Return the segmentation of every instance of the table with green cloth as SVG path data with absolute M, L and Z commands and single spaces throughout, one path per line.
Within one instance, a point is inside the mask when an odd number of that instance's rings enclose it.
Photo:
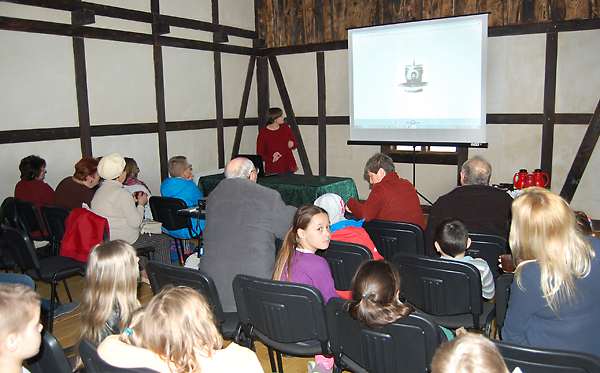
M 279 174 L 260 178 L 256 183 L 278 191 L 286 204 L 298 207 L 303 204 L 313 203 L 318 197 L 326 193 L 334 193 L 338 195 L 345 201 L 351 198 L 358 198 L 358 194 L 355 183 L 351 178 L 325 176 L 312 176 L 296 174 Z M 217 186 L 220 181 L 224 179 L 223 174 L 205 176 L 200 178 L 198 184 L 200 190 L 205 197 Z

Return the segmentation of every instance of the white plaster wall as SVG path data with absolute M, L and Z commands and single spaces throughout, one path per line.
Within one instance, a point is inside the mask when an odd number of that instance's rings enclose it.
M 223 104 L 224 118 L 239 118 L 240 108 L 250 57 L 241 55 L 226 54 L 221 53 L 221 61 L 223 96 Z M 247 118 L 252 117 L 257 117 L 257 102 L 256 73 L 252 74 L 252 84 L 245 115 Z

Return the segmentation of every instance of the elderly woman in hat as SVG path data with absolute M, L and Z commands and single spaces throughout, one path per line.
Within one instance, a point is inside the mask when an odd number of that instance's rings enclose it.
M 108 220 L 111 240 L 119 239 L 131 244 L 134 248 L 155 247 L 154 257 L 157 261 L 170 264 L 170 241 L 168 236 L 164 234 L 140 234 L 139 229 L 144 216 L 144 207 L 148 202 L 148 194 L 141 192 L 131 194 L 123 187 L 123 183 L 126 179 L 127 175 L 125 171 L 125 160 L 119 153 L 111 153 L 102 157 L 98 165 L 98 174 L 105 180 L 95 194 L 91 202 L 91 208 L 93 212 L 104 217 Z M 140 257 L 140 265 L 142 282 L 148 283 L 145 268 L 148 258 Z

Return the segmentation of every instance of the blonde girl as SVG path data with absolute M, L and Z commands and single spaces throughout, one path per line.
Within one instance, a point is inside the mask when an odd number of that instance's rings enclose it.
M 600 241 L 594 237 L 586 237 L 576 231 L 575 216 L 571 208 L 561 197 L 546 189 L 532 187 L 512 203 L 512 224 L 509 239 L 514 260 L 516 265 L 515 280 L 511 286 L 509 304 L 502 334 L 502 338 L 509 341 L 536 346 L 581 351 L 591 353 L 600 356 L 600 334 L 592 326 L 597 324 L 597 317 L 600 312 L 600 270 L 597 263 L 595 251 L 600 249 Z
M 137 297 L 137 289 L 139 276 L 138 259 L 135 249 L 129 244 L 120 240 L 115 240 L 98 245 L 91 250 L 86 270 L 85 283 L 82 302 L 81 327 L 78 340 L 78 344 L 85 338 L 97 345 L 109 335 L 118 334 L 125 328 L 125 324 L 133 312 L 140 307 Z
M 128 326 L 120 336 L 110 336 L 99 346 L 98 353 L 109 364 L 124 368 L 143 367 L 166 373 L 175 373 L 241 371 L 255 373 L 264 372 L 254 352 L 233 343 L 223 350 L 223 340 L 215 324 L 215 318 L 206 300 L 192 288 L 167 286 L 149 302 L 146 307 L 135 312 Z

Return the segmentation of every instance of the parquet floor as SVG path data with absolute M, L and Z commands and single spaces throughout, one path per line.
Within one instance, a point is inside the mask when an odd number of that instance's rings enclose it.
M 80 322 L 81 309 L 79 308 L 72 313 L 62 316 L 55 320 L 53 334 L 64 349 L 72 346 L 76 343 Z M 287 373 L 305 373 L 307 370 L 307 362 L 314 359 L 308 358 L 289 358 L 283 357 L 284 371 Z M 67 281 L 73 300 L 81 300 L 84 284 L 83 277 L 73 277 Z M 256 342 L 256 352 L 265 372 L 271 372 L 268 354 L 266 347 L 259 342 Z M 138 288 L 138 297 L 142 305 L 146 305 L 153 296 L 150 285 L 140 284 Z M 38 282 L 36 284 L 36 290 L 43 298 L 50 299 L 50 285 Z M 59 296 L 62 301 L 69 301 L 63 285 L 61 283 L 58 287 L 58 292 Z M 75 352 L 68 352 L 67 355 L 71 355 Z M 230 343 L 225 340 L 225 344 Z

